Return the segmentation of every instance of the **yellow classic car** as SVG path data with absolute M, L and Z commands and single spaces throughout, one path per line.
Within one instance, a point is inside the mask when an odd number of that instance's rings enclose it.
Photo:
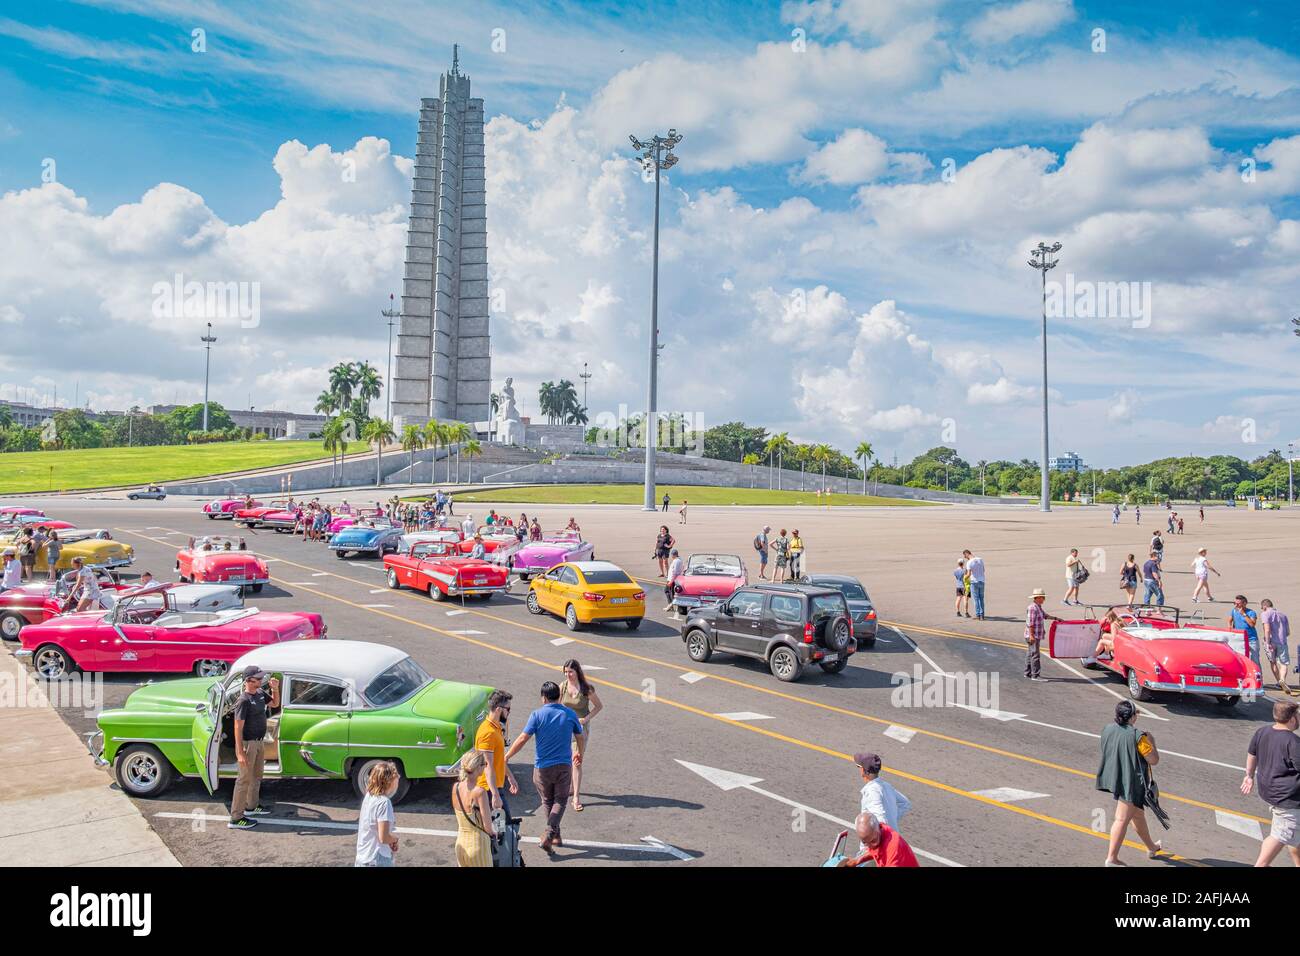
M 133 546 L 112 539 L 108 531 L 100 529 L 66 529 L 58 532 L 59 540 L 63 546 L 55 568 L 60 571 L 72 569 L 72 558 L 79 556 L 83 558 L 87 566 L 100 567 L 111 569 L 131 565 L 135 559 Z M 0 539 L 0 547 L 17 547 L 21 531 L 4 532 Z M 48 572 L 47 550 L 42 546 L 36 557 L 35 572 Z
M 630 630 L 638 628 L 645 613 L 645 590 L 624 571 L 607 561 L 579 561 L 559 564 L 531 580 L 526 602 L 529 611 L 534 614 L 553 613 L 564 618 L 569 629 L 577 630 L 582 624 L 624 622 Z

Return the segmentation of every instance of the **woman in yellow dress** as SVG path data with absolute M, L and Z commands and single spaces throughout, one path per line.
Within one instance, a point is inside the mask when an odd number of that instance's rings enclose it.
M 455 846 L 457 865 L 461 867 L 493 867 L 491 844 L 495 837 L 487 791 L 478 787 L 477 781 L 486 763 L 485 753 L 472 749 L 462 757 L 459 781 L 453 787 L 452 802 L 458 828 L 458 834 Z

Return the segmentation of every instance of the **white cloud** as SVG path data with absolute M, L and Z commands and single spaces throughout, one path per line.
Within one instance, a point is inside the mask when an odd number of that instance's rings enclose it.
M 1140 405 L 1139 393 L 1132 389 L 1125 389 L 1111 396 L 1107 409 L 1107 420 L 1114 424 L 1131 424 L 1137 416 Z
M 848 129 L 807 157 L 797 176 L 799 181 L 811 183 L 826 183 L 843 186 L 869 182 L 890 174 L 905 176 L 915 176 L 933 166 L 924 154 L 913 152 L 891 152 L 884 140 L 863 129 Z
M 1023 0 L 1019 2 L 991 7 L 966 27 L 968 34 L 978 44 L 991 44 L 1006 43 L 1019 38 L 1040 36 L 1048 33 L 1075 17 L 1072 0 Z
M 1004 376 L 992 383 L 984 384 L 977 383 L 970 385 L 967 391 L 967 400 L 974 405 L 1004 405 L 1016 403 L 1023 403 L 1040 398 L 1040 389 L 1030 386 L 1024 386 L 1013 382 Z

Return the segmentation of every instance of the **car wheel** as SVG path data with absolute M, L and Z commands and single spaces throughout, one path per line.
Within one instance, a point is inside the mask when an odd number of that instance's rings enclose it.
M 794 651 L 787 646 L 778 646 L 772 653 L 769 659 L 769 667 L 773 675 L 782 682 L 795 682 L 800 675 L 801 665 Z
M 387 586 L 391 589 L 400 589 L 400 583 L 396 571 L 390 568 L 387 575 Z
M 119 753 L 115 762 L 114 773 L 117 782 L 124 792 L 135 797 L 148 799 L 158 796 L 168 789 L 175 777 L 175 772 L 170 762 L 152 745 L 136 743 L 125 746 Z
M 264 585 L 261 583 L 256 583 L 250 586 L 253 593 L 260 593 L 263 589 Z
M 138 496 L 134 494 L 130 494 L 132 495 L 128 495 L 129 500 L 138 500 Z
M 196 661 L 193 667 L 193 672 L 197 677 L 206 678 L 218 677 L 224 675 L 229 668 L 228 662 L 220 660 L 206 659 L 201 659 Z
M 581 623 L 577 616 L 576 610 L 572 604 L 566 606 L 565 617 L 566 627 L 571 631 L 575 631 L 579 630 Z
M 346 553 L 342 550 L 336 550 L 336 557 L 341 560 L 346 558 Z
M 0 638 L 9 641 L 17 641 L 21 630 L 26 621 L 21 615 L 11 613 L 0 616 Z
M 635 619 L 631 619 L 625 622 L 628 629 L 631 630 L 637 630 L 640 626 L 642 622 L 642 618 L 637 618 Z
M 822 661 L 819 665 L 823 671 L 829 674 L 836 674 L 842 672 L 847 666 L 847 658 L 842 657 L 832 661 Z
M 699 663 L 706 663 L 712 657 L 712 650 L 707 637 L 703 631 L 697 628 L 688 632 L 686 642 L 688 655 L 692 661 Z
M 212 513 L 208 513 L 207 516 L 209 520 L 215 520 L 217 516 L 216 514 Z
M 869 636 L 857 639 L 857 645 L 858 649 L 870 649 L 875 647 L 876 643 L 876 636 Z
M 75 665 L 70 656 L 63 650 L 56 646 L 47 644 L 37 648 L 33 656 L 33 666 L 39 676 L 47 680 L 59 680 L 67 676 L 75 669 Z
M 429 597 L 436 602 L 441 602 L 445 596 L 443 592 L 438 588 L 436 584 L 431 582 L 428 586 Z
M 1217 704 L 1226 708 L 1235 707 L 1241 699 L 1239 695 L 1231 695 L 1233 696 L 1219 697 L 1215 698 Z
M 526 600 L 526 606 L 529 612 L 535 615 L 539 615 L 543 613 L 543 609 L 541 607 L 535 590 L 529 590 Z
M 373 766 L 386 761 L 382 758 L 360 758 L 352 762 L 350 773 L 351 782 L 354 792 L 359 798 L 364 798 L 367 792 L 366 785 Z M 395 804 L 400 803 L 408 793 L 411 783 L 399 761 L 392 761 L 397 768 L 398 778 L 397 790 L 390 799 Z
M 1142 685 L 1135 669 L 1129 668 L 1127 674 L 1127 683 L 1130 696 L 1134 699 L 1140 701 L 1150 701 L 1153 696 L 1149 690 Z

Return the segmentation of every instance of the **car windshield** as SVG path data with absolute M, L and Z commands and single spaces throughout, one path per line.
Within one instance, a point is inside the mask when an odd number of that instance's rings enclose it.
M 447 544 L 439 542 L 426 542 L 428 543 L 417 544 L 412 550 L 412 556 L 416 558 L 421 558 L 442 556 L 447 554 L 449 549 Z
M 741 563 L 739 557 L 732 555 L 710 554 L 698 554 L 691 556 L 688 562 L 686 573 L 691 574 L 712 574 L 734 576 L 741 574 Z
M 584 571 L 583 576 L 589 584 L 631 584 L 631 580 L 625 572 L 616 568 L 611 569 Z
M 834 582 L 827 582 L 829 586 L 836 588 L 844 595 L 847 600 L 861 601 L 865 602 L 869 601 L 868 595 L 859 583 L 855 582 L 844 582 L 836 581 Z
M 407 657 L 381 673 L 371 681 L 364 691 L 364 696 L 372 706 L 379 708 L 390 706 L 406 698 L 432 679 L 412 658 Z

